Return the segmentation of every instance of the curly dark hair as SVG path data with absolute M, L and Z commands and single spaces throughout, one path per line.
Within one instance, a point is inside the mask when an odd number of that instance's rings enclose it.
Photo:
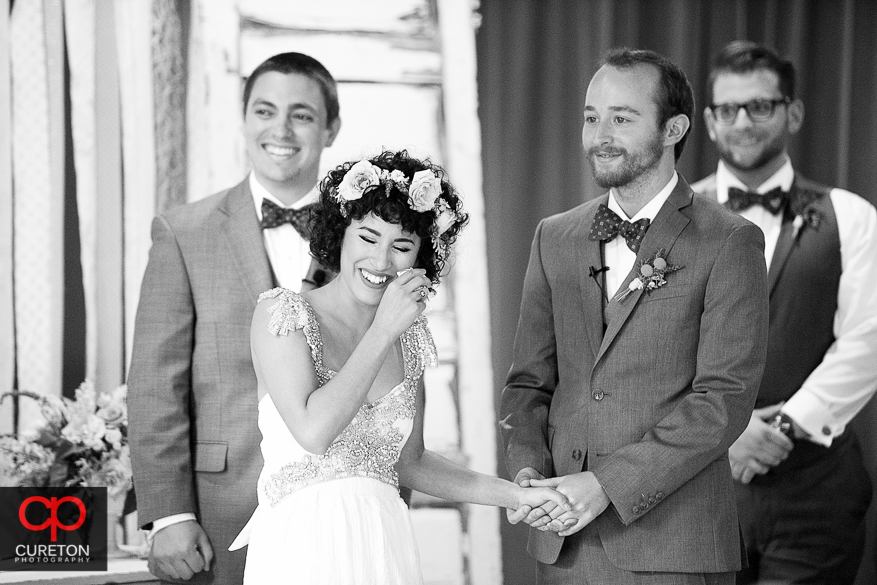
M 439 237 L 441 250 L 437 250 L 434 241 L 436 214 L 434 210 L 419 212 L 411 208 L 407 191 L 400 190 L 396 184 L 384 181 L 366 190 L 361 198 L 346 202 L 342 205 L 336 198 L 337 189 L 352 166 L 360 161 L 345 162 L 329 172 L 320 185 L 320 203 L 315 207 L 310 219 L 311 240 L 310 247 L 311 255 L 326 267 L 336 271 L 340 270 L 341 249 L 346 229 L 353 220 L 361 220 L 371 213 L 388 223 L 399 224 L 404 231 L 418 235 L 421 241 L 415 266 L 426 270 L 426 277 L 436 283 L 443 274 L 447 264 L 446 250 L 450 250 L 463 226 L 468 222 L 468 215 L 462 210 L 462 203 L 455 189 L 447 179 L 444 169 L 427 159 L 420 160 L 409 155 L 406 149 L 398 152 L 386 151 L 368 160 L 372 165 L 391 172 L 395 170 L 401 171 L 410 182 L 417 171 L 430 170 L 441 180 L 441 199 L 456 215 L 455 222 Z

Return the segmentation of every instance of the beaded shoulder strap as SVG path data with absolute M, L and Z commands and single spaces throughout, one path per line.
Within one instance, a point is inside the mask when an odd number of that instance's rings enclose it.
M 420 377 L 426 367 L 436 367 L 438 363 L 437 351 L 426 317 L 421 315 L 414 322 L 401 336 L 401 342 L 406 380 L 415 381 Z
M 322 384 L 326 382 L 331 376 L 330 372 L 323 366 L 323 343 L 318 324 L 312 308 L 299 293 L 280 287 L 262 293 L 259 297 L 259 302 L 266 299 L 280 298 L 277 302 L 266 308 L 271 315 L 268 327 L 270 332 L 276 336 L 282 335 L 286 336 L 291 332 L 302 330 L 310 350 L 315 369 Z

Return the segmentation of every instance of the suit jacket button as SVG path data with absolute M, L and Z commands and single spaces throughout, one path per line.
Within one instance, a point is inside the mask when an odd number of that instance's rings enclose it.
M 831 433 L 831 429 L 827 426 L 823 426 L 822 429 L 822 434 L 826 436 L 829 436 Z
M 656 493 L 655 496 L 656 501 L 660 501 L 664 496 L 663 492 L 660 491 Z
M 597 389 L 593 394 L 593 398 L 598 401 L 602 400 L 604 397 L 604 393 L 601 389 Z
M 650 496 L 648 500 L 648 504 L 651 505 L 653 505 L 656 501 L 656 497 L 654 496 Z
M 639 515 L 641 510 L 639 506 L 634 506 L 632 511 L 635 515 Z
M 573 449 L 572 454 L 572 459 L 576 461 L 580 460 L 582 456 L 582 452 L 578 449 Z

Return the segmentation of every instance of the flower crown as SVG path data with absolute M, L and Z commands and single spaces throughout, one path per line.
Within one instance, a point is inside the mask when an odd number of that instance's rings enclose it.
M 441 236 L 461 218 L 445 199 L 441 197 L 442 191 L 441 181 L 432 170 L 423 170 L 415 172 L 410 182 L 403 172 L 397 169 L 390 171 L 379 167 L 364 159 L 351 166 L 344 176 L 341 182 L 331 193 L 332 198 L 338 203 L 342 216 L 347 217 L 347 203 L 359 199 L 368 191 L 383 184 L 387 198 L 393 187 L 408 195 L 407 203 L 412 210 L 422 213 L 432 212 L 435 216 L 431 236 L 433 247 L 442 260 L 446 260 L 449 253 L 447 241 Z

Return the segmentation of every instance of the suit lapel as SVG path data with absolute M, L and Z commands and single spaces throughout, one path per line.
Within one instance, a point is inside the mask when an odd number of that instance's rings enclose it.
M 248 178 L 230 190 L 224 203 L 219 207 L 219 211 L 227 216 L 223 230 L 235 266 L 242 281 L 250 294 L 254 308 L 260 293 L 274 286 L 273 277 L 255 210 L 248 180 Z
M 652 222 L 642 242 L 634 265 L 624 280 L 619 290 L 626 291 L 636 274 L 640 263 L 662 249 L 668 258 L 677 238 L 691 219 L 680 211 L 691 203 L 693 194 L 689 186 L 680 175 L 677 185 Z M 610 316 L 610 321 L 599 350 L 597 360 L 603 356 L 631 314 L 644 292 L 640 289 L 631 292 L 620 300 L 611 300 L 607 310 Z
M 785 220 L 782 224 L 775 249 L 772 258 L 770 268 L 768 273 L 769 295 L 772 295 L 781 273 L 789 257 L 794 246 L 793 222 Z
M 599 199 L 591 212 L 585 217 L 574 243 L 580 255 L 578 264 L 580 268 L 580 284 L 585 322 L 595 325 L 587 328 L 591 347 L 594 357 L 598 354 L 603 336 L 603 294 L 604 281 L 602 273 L 595 278 L 590 275 L 590 267 L 599 268 L 603 266 L 600 242 L 590 241 L 588 237 L 599 202 L 605 204 L 608 200 L 608 194 Z

